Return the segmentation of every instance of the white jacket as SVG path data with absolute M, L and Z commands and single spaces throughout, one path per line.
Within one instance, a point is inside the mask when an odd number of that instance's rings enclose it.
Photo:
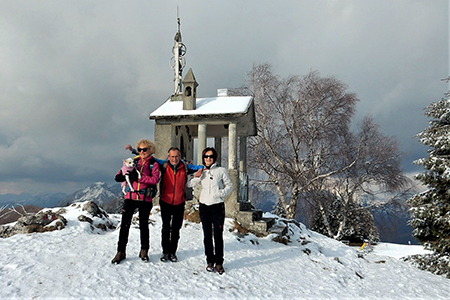
M 199 202 L 206 205 L 211 205 L 220 203 L 224 202 L 224 198 L 231 192 L 233 187 L 227 171 L 225 168 L 217 166 L 216 164 L 213 164 L 210 169 L 203 169 L 202 175 L 199 177 L 193 177 L 188 181 L 187 186 L 190 187 L 194 187 L 201 183 L 202 187 Z

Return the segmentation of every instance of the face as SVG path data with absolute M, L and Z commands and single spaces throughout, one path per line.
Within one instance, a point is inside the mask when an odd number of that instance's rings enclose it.
M 175 150 L 170 150 L 168 156 L 168 158 L 169 162 L 173 165 L 177 165 L 180 161 L 181 159 L 181 155 L 179 151 Z
M 214 162 L 213 156 L 213 152 L 211 151 L 207 151 L 204 155 L 204 160 L 205 164 L 207 167 L 211 166 Z
M 145 159 L 145 158 L 149 157 L 151 153 L 150 152 L 150 148 L 144 144 L 140 144 L 138 148 L 137 149 L 138 152 L 141 158 Z M 147 151 L 144 151 L 145 150 Z

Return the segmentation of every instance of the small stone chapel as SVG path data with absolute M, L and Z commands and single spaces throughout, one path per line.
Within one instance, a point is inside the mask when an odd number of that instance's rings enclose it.
M 186 48 L 181 39 L 180 24 L 178 18 L 178 31 L 175 36 L 174 41 L 172 64 L 174 71 L 175 91 L 163 104 L 150 114 L 150 119 L 155 121 L 155 132 L 154 136 L 156 148 L 155 157 L 166 158 L 169 147 L 178 147 L 181 151 L 184 159 L 195 164 L 202 164 L 202 151 L 207 145 L 208 139 L 212 144 L 212 139 L 219 156 L 217 161 L 219 165 L 226 167 L 233 185 L 233 192 L 225 199 L 226 217 L 233 218 L 247 228 L 256 231 L 266 232 L 269 226 L 267 220 L 262 220 L 262 211 L 252 209 L 248 197 L 247 152 L 247 137 L 256 135 L 256 124 L 253 97 L 249 96 L 228 96 L 227 89 L 218 89 L 216 96 L 205 98 L 197 98 L 197 89 L 199 85 L 191 68 L 182 80 L 182 71 L 185 65 Z M 227 149 L 222 148 L 222 139 L 228 139 Z

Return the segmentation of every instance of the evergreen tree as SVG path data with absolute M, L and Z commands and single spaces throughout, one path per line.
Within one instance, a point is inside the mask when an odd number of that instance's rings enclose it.
M 421 165 L 427 170 L 415 177 L 428 187 L 427 191 L 415 195 L 408 200 L 411 206 L 412 219 L 408 223 L 413 229 L 413 235 L 424 245 L 437 253 L 446 254 L 450 253 L 450 95 L 447 93 L 441 101 L 432 104 L 425 108 L 426 114 L 431 120 L 428 127 L 422 132 L 417 135 L 421 143 L 431 148 L 428 150 L 429 156 L 425 158 L 417 160 L 413 163 Z
M 323 202 L 323 208 L 324 212 L 316 208 L 313 212 L 311 229 L 327 236 L 330 235 L 328 228 L 334 228 L 332 234 L 335 236 L 340 227 L 344 225 L 339 235 L 338 240 L 347 240 L 351 243 L 363 243 L 366 239 L 373 243 L 379 242 L 379 235 L 374 223 L 374 219 L 369 209 L 362 206 L 360 203 L 354 202 L 349 203 L 344 201 L 335 195 L 326 191 L 322 191 L 315 197 L 319 196 Z M 327 214 L 327 219 L 323 218 L 323 213 Z M 328 226 L 324 225 L 324 220 L 328 222 Z M 342 222 L 343 218 L 347 221 L 343 224 Z
M 280 217 L 285 218 L 286 218 L 286 211 L 283 204 L 279 198 L 272 212 L 274 214 Z

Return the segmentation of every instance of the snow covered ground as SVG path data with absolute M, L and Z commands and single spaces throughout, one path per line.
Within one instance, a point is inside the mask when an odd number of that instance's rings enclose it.
M 357 248 L 353 248 L 303 228 L 292 232 L 292 241 L 289 245 L 273 242 L 270 237 L 259 239 L 251 235 L 242 237 L 235 232 L 229 232 L 233 222 L 227 219 L 225 238 L 225 275 L 206 272 L 203 250 L 201 225 L 185 221 L 181 234 L 178 256 L 180 261 L 176 263 L 164 263 L 159 261 L 161 220 L 158 210 L 154 208 L 151 218 L 154 222 L 150 226 L 151 238 L 150 263 L 143 263 L 137 256 L 140 249 L 138 229 L 134 228 L 130 231 L 130 238 L 127 250 L 127 259 L 119 265 L 112 265 L 110 261 L 115 254 L 119 231 L 103 232 L 97 229 L 91 230 L 89 223 L 83 223 L 76 220 L 81 211 L 74 207 L 68 207 L 65 217 L 68 221 L 67 227 L 60 231 L 22 235 L 0 240 L 0 299 L 236 299 L 450 299 L 450 281 L 444 277 L 422 271 L 398 259 L 400 256 L 425 252 L 421 246 L 381 244 L 363 258 L 358 258 Z M 121 215 L 109 215 L 114 222 L 118 222 Z

